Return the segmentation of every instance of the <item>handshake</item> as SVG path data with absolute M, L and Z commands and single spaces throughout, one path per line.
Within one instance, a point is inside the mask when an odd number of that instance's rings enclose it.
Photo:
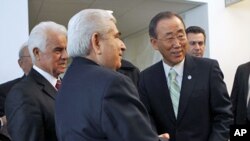
M 0 126 L 1 124 L 0 129 L 5 125 L 7 124 L 6 116 L 2 116 L 1 118 L 0 116 Z
M 159 136 L 161 140 L 162 141 L 169 141 L 170 137 L 171 136 L 167 133 L 166 133 L 159 135 Z

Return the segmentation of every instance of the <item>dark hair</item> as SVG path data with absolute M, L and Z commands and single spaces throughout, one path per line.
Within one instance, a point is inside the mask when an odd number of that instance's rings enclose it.
M 185 25 L 182 18 L 177 14 L 169 11 L 163 11 L 165 12 L 161 12 L 154 16 L 151 20 L 149 26 L 149 36 L 153 38 L 157 38 L 156 27 L 158 22 L 163 19 L 170 19 L 174 17 L 176 17 L 181 20 L 182 24 L 183 23 L 185 29 Z
M 191 26 L 186 29 L 186 34 L 191 33 L 196 33 L 194 34 L 202 33 L 204 37 L 204 41 L 206 41 L 206 37 L 205 30 L 202 28 L 198 26 Z

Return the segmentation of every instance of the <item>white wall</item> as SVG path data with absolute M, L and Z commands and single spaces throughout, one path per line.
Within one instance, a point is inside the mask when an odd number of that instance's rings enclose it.
M 224 4 L 224 0 L 210 0 L 208 5 L 209 29 L 210 38 L 209 42 L 210 48 L 210 57 L 218 60 L 225 77 L 225 81 L 227 85 L 229 93 L 231 93 L 232 85 L 234 78 L 235 72 L 238 65 L 246 62 L 250 60 L 250 0 L 244 0 L 240 2 L 229 7 L 225 8 Z
M 19 77 L 23 75 L 23 73 L 19 66 L 17 62 L 18 56 L 18 51 L 20 47 L 28 38 L 28 0 L 1 0 L 0 9 L 0 17 L 1 21 L 0 24 L 0 41 L 1 45 L 0 52 L 0 66 L 1 64 L 0 73 L 0 83 Z

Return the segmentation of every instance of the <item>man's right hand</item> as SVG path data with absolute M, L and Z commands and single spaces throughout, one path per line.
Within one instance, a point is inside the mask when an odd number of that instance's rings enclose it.
M 7 123 L 6 116 L 5 115 L 1 117 L 0 116 L 0 120 L 1 122 L 0 121 L 1 127 L 2 127 L 6 125 Z
M 160 137 L 162 141 L 168 141 L 170 139 L 170 135 L 167 133 L 165 133 L 158 136 Z

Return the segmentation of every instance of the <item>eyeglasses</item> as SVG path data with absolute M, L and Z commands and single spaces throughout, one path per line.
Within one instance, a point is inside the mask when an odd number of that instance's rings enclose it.
M 156 40 L 171 42 L 169 43 L 171 43 L 175 41 L 176 39 L 180 41 L 182 41 L 186 40 L 186 38 L 184 34 L 177 34 L 179 35 L 175 35 L 167 36 Z

